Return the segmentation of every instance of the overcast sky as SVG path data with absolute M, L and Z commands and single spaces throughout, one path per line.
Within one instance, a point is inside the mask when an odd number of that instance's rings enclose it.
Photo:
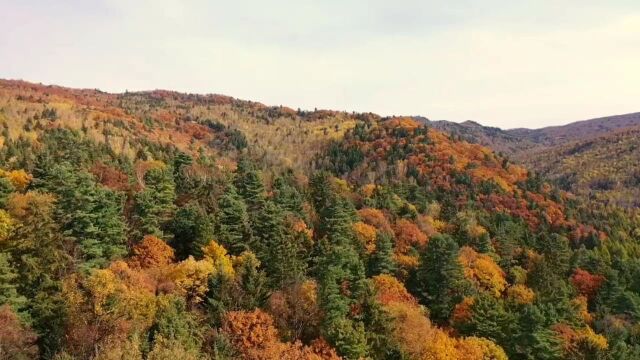
M 600 116 L 640 111 L 640 0 L 452 0 L 448 1 L 416 0 L 290 0 L 220 1 L 152 0 L 62 1 L 0 0 L 0 77 L 76 87 L 98 88 L 107 91 L 163 89 L 202 93 L 219 93 L 272 105 L 284 105 L 304 109 L 323 108 L 352 111 L 371 111 L 383 115 L 422 115 L 434 119 L 461 121 L 469 119 L 502 128 L 547 126 Z

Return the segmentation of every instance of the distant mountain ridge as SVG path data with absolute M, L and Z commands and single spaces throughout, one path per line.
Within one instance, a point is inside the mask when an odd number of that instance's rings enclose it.
M 451 134 L 471 143 L 475 143 L 492 148 L 495 151 L 504 153 L 506 155 L 510 156 L 523 150 L 534 147 L 536 144 L 529 140 L 505 130 L 495 127 L 484 126 L 474 121 L 470 120 L 460 123 L 443 120 L 430 120 L 424 117 L 415 116 L 414 119 L 437 129 Z
M 611 133 L 618 130 L 640 127 L 640 112 L 610 116 L 574 122 L 566 125 L 546 127 L 537 129 L 520 128 L 505 130 L 495 127 L 485 126 L 477 122 L 469 120 L 459 123 L 443 120 L 430 120 L 424 117 L 418 116 L 413 118 L 437 129 L 459 136 L 466 141 L 490 147 L 496 151 L 518 159 L 522 153 L 526 151 L 543 149 L 548 147 L 567 144 L 571 142 L 587 140 Z
M 547 127 L 533 130 L 520 128 L 505 131 L 519 137 L 526 138 L 538 143 L 543 143 L 549 145 L 556 145 L 573 141 L 578 141 L 601 136 L 616 130 L 630 128 L 640 126 L 640 112 L 610 116 L 574 122 L 566 125 Z
M 561 187 L 589 199 L 608 204 L 613 204 L 630 208 L 640 206 L 638 199 L 640 192 L 640 112 L 627 114 L 610 116 L 574 122 L 566 125 L 532 129 L 521 128 L 506 130 L 494 127 L 484 126 L 474 121 L 458 123 L 443 120 L 433 121 L 423 117 L 415 117 L 416 120 L 466 141 L 486 146 L 520 163 L 554 181 Z

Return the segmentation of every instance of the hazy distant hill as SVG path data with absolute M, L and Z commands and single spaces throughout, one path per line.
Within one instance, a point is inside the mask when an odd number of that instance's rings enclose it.
M 505 155 L 512 156 L 524 150 L 536 147 L 536 143 L 522 136 L 494 127 L 485 126 L 473 121 L 467 121 L 459 123 L 443 120 L 433 121 L 423 117 L 415 117 L 415 119 L 439 130 L 449 133 L 466 141 L 490 147 L 495 151 L 504 153 Z
M 532 129 L 521 128 L 505 130 L 496 127 L 484 126 L 474 121 L 469 120 L 461 123 L 452 122 L 444 120 L 433 121 L 423 117 L 414 118 L 435 128 L 455 135 L 467 141 L 491 147 L 496 151 L 502 152 L 517 159 L 525 151 L 545 149 L 550 146 L 561 145 L 576 141 L 585 140 L 604 135 L 616 130 L 640 126 L 640 112 L 628 114 L 611 116 L 575 122 L 566 125 Z
M 532 129 L 521 128 L 508 130 L 485 126 L 473 121 L 458 123 L 446 121 L 431 121 L 422 117 L 415 117 L 420 121 L 467 141 L 487 146 L 556 181 L 562 188 L 594 200 L 630 207 L 640 206 L 638 199 L 640 194 L 640 113 L 632 113 L 574 122 L 566 125 Z
M 541 173 L 565 189 L 588 198 L 609 204 L 614 204 L 629 207 L 640 207 L 640 127 L 617 130 L 602 136 L 547 148 L 524 160 L 527 165 Z
M 534 142 L 538 144 L 551 145 L 558 145 L 573 141 L 579 141 L 607 134 L 615 130 L 640 126 L 640 112 L 629 114 L 610 116 L 575 122 L 566 125 L 560 126 L 547 127 L 539 129 L 517 129 L 507 130 L 506 132 L 519 138 L 523 138 Z

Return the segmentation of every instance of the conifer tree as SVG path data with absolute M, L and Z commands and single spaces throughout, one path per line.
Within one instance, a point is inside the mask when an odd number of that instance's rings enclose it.
M 311 193 L 312 202 L 315 209 L 317 213 L 319 213 L 330 204 L 333 195 L 332 186 L 329 180 L 330 175 L 326 172 L 316 172 L 311 178 L 309 185 Z
M 393 256 L 393 243 L 390 235 L 388 234 L 378 232 L 376 240 L 376 250 L 369 261 L 369 272 L 371 276 L 382 274 L 394 274 L 398 268 Z
M 10 207 L 17 212 L 13 214 L 20 223 L 3 245 L 6 252 L 10 254 L 16 271 L 18 275 L 17 282 L 19 293 L 29 299 L 28 305 L 25 309 L 33 321 L 33 328 L 39 333 L 38 344 L 43 355 L 52 355 L 60 347 L 64 333 L 64 303 L 60 295 L 62 287 L 61 281 L 71 269 L 72 260 L 64 249 L 71 248 L 71 239 L 65 237 L 53 215 L 54 209 L 54 200 L 52 196 L 35 192 L 30 192 L 11 199 L 14 204 Z
M 570 265 L 571 251 L 569 244 L 569 240 L 565 237 L 554 233 L 549 236 L 542 235 L 538 241 L 538 247 L 544 256 L 547 263 L 550 267 L 552 271 L 563 277 L 568 273 Z
M 366 338 L 364 324 L 351 316 L 350 311 L 353 306 L 362 302 L 366 293 L 366 283 L 364 267 L 356 252 L 348 246 L 333 246 L 325 255 L 319 265 L 320 272 L 319 277 L 319 298 L 320 306 L 325 315 L 322 326 L 324 336 L 335 346 L 339 353 L 349 359 L 358 359 L 367 355 Z M 344 289 L 346 284 L 349 289 Z
M 139 240 L 145 235 L 154 235 L 165 239 L 168 237 L 164 232 L 164 228 L 167 223 L 172 217 L 175 206 L 175 186 L 171 172 L 166 168 L 150 169 L 144 176 L 144 189 L 135 195 L 135 199 L 133 219 L 134 225 L 133 231 Z
M 376 291 L 369 280 L 362 307 L 362 314 L 361 318 L 366 330 L 367 344 L 369 355 L 372 359 L 386 360 L 387 359 L 403 359 L 402 353 L 393 337 L 394 327 L 393 322 L 393 318 L 381 305 L 376 298 Z
M 338 245 L 352 245 L 353 243 L 354 236 L 352 228 L 353 218 L 353 214 L 346 200 L 336 195 L 332 195 L 332 199 L 326 207 L 320 210 L 320 222 L 318 232 L 320 236 L 326 236 L 329 240 L 331 244 Z
M 263 306 L 266 300 L 268 292 L 267 284 L 268 280 L 267 276 L 261 268 L 261 263 L 253 253 L 249 252 L 245 252 L 240 256 L 239 265 L 237 269 L 236 279 L 240 290 L 240 295 L 237 300 L 238 300 L 242 309 L 248 310 Z
M 300 193 L 295 187 L 288 184 L 284 177 L 277 177 L 274 182 L 273 187 L 274 196 L 273 199 L 276 204 L 283 210 L 288 211 L 302 218 L 304 217 L 303 210 L 303 199 Z
M 449 235 L 438 235 L 431 238 L 425 250 L 421 255 L 421 265 L 417 273 L 418 288 L 421 298 L 430 310 L 431 319 L 440 322 L 445 322 L 449 317 L 455 305 L 461 301 L 469 289 L 469 285 L 464 277 L 463 270 L 458 258 L 458 245 Z
M 239 161 L 237 170 L 235 183 L 238 193 L 244 200 L 251 215 L 260 209 L 264 205 L 265 197 L 265 191 L 260 172 L 256 169 L 254 164 L 247 159 L 245 157 Z
M 538 241 L 538 245 L 543 255 L 542 259 L 536 263 L 530 273 L 527 277 L 529 286 L 538 292 L 538 296 L 543 300 L 553 302 L 558 304 L 566 301 L 570 297 L 571 290 L 566 277 L 569 272 L 571 252 L 567 238 L 553 234 L 549 237 L 543 235 Z
M 302 279 L 306 267 L 305 260 L 302 256 L 302 251 L 301 244 L 297 243 L 293 237 L 285 231 L 283 214 L 281 209 L 271 201 L 267 200 L 262 207 L 256 214 L 252 229 L 253 233 L 251 247 L 265 267 L 270 278 L 274 284 L 280 287 L 289 282 Z
M 255 252 L 259 259 L 263 262 L 269 259 L 269 254 L 272 248 L 277 244 L 282 242 L 284 237 L 283 218 L 282 210 L 271 201 L 265 201 L 263 206 L 254 214 L 251 226 L 252 234 L 251 250 Z
M 213 226 L 213 222 L 203 209 L 195 202 L 191 202 L 179 209 L 171 223 L 170 228 L 173 237 L 171 244 L 176 251 L 176 255 L 178 259 L 184 259 L 191 255 L 197 258 L 202 258 L 202 248 L 210 242 L 214 237 Z
M 275 243 L 270 255 L 270 277 L 275 284 L 280 288 L 288 284 L 304 279 L 307 268 L 307 263 L 303 246 L 299 241 L 299 238 L 289 234 L 285 234 L 278 243 Z
M 126 224 L 122 214 L 123 202 L 122 195 L 97 184 L 91 175 L 86 172 L 74 169 L 68 164 L 64 163 L 40 170 L 40 177 L 34 183 L 37 188 L 51 192 L 57 196 L 55 211 L 55 216 L 64 231 L 74 238 L 78 245 L 84 261 L 83 268 L 90 268 L 102 266 L 110 260 L 126 254 Z
M 515 330 L 512 333 L 509 340 L 503 345 L 510 358 L 537 359 L 552 360 L 559 360 L 564 358 L 563 353 L 562 343 L 557 334 L 549 328 L 551 324 L 537 305 L 527 305 L 519 312 Z
M 18 275 L 16 271 L 10 263 L 10 257 L 8 253 L 0 253 L 0 307 L 3 305 L 10 305 L 15 312 L 20 311 L 25 306 L 27 299 L 19 294 L 17 290 L 17 286 L 16 282 Z
M 366 342 L 366 335 L 362 321 L 353 317 L 350 311 L 353 306 L 363 303 L 366 295 L 367 285 L 364 265 L 355 248 L 355 241 L 352 229 L 353 218 L 345 201 L 334 193 L 330 187 L 322 188 L 327 180 L 326 174 L 320 173 L 314 176 L 312 194 L 316 210 L 319 214 L 319 233 L 320 239 L 314 248 L 315 268 L 319 282 L 319 304 L 325 315 L 323 320 L 322 329 L 324 335 L 340 354 L 349 359 L 356 359 L 366 356 L 368 350 Z
M 150 338 L 153 340 L 162 339 L 177 342 L 186 350 L 197 354 L 200 350 L 203 339 L 202 329 L 199 325 L 196 316 L 192 313 L 188 311 L 186 301 L 182 298 L 168 295 L 159 299 L 159 308 L 156 314 L 153 326 L 150 331 Z
M 8 179 L 3 177 L 4 178 L 0 178 L 0 208 L 4 208 L 8 199 L 9 195 L 14 191 L 15 191 L 15 187 L 12 184 Z
M 475 242 L 474 247 L 478 252 L 483 253 L 490 253 L 494 252 L 493 245 L 492 245 L 490 236 L 488 232 L 486 232 L 478 237 L 474 242 Z
M 180 151 L 175 157 L 173 161 L 173 171 L 174 181 L 176 185 L 176 191 L 182 194 L 190 188 L 187 185 L 187 180 L 183 168 L 193 163 L 193 158 L 190 156 Z
M 473 299 L 473 304 L 471 307 L 471 316 L 459 329 L 462 334 L 484 337 L 492 339 L 496 341 L 500 344 L 505 344 L 511 337 L 515 330 L 516 319 L 512 314 L 506 311 L 501 301 L 487 294 L 481 293 Z
M 219 201 L 219 212 L 217 215 L 217 229 L 216 233 L 219 241 L 223 245 L 233 253 L 238 254 L 248 249 L 248 240 L 250 237 L 248 226 L 248 218 L 246 206 L 241 198 L 236 191 L 235 186 L 229 184 Z

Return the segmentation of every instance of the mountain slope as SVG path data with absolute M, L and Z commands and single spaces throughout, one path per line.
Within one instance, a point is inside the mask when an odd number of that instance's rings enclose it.
M 532 150 L 539 150 L 558 145 L 562 145 L 576 141 L 582 141 L 608 134 L 617 130 L 636 127 L 640 127 L 640 113 L 629 113 L 631 114 L 617 115 L 574 122 L 566 125 L 532 129 L 521 128 L 504 130 L 500 128 L 485 126 L 473 121 L 468 121 L 457 123 L 443 120 L 433 121 L 423 117 L 414 117 L 415 119 L 435 128 L 458 136 L 464 140 L 486 146 L 514 158 L 524 158 Z
M 630 208 L 640 208 L 640 127 L 614 131 L 613 133 L 591 139 L 553 147 L 540 151 L 534 156 L 530 157 L 526 164 L 557 183 L 563 188 L 589 199 L 608 204 L 617 205 Z
M 538 144 L 549 146 L 560 145 L 575 141 L 581 141 L 600 136 L 621 129 L 636 127 L 640 127 L 640 113 L 630 113 L 632 114 L 617 115 L 575 122 L 561 126 L 555 126 L 532 130 L 528 129 L 518 129 L 506 130 L 506 132 L 517 137 L 530 140 Z
M 452 122 L 444 120 L 432 121 L 422 117 L 413 117 L 417 120 L 434 128 L 453 135 L 468 142 L 478 144 L 489 147 L 495 151 L 510 156 L 517 154 L 529 149 L 535 148 L 538 145 L 532 140 L 506 130 L 494 127 L 485 126 L 473 121 L 467 121 L 460 123 Z
M 637 166 L 640 162 L 640 150 L 637 144 L 638 129 L 640 129 L 640 112 L 575 122 L 567 125 L 537 129 L 520 129 L 504 130 L 497 128 L 483 126 L 475 122 L 454 123 L 445 121 L 431 121 L 419 117 L 422 122 L 470 142 L 487 146 L 499 152 L 558 183 L 562 188 L 592 201 L 632 208 L 638 206 L 638 194 L 640 194 L 640 185 L 636 180 Z
M 354 126 L 356 120 L 376 116 L 372 114 L 349 114 L 341 112 L 319 110 L 310 112 L 297 111 L 281 106 L 269 107 L 259 103 L 239 100 L 227 96 L 184 94 L 161 90 L 134 93 L 110 94 L 95 90 L 83 90 L 35 84 L 20 81 L 0 80 L 0 121 L 4 124 L 6 137 L 13 139 L 20 137 L 35 138 L 44 130 L 62 126 L 81 131 L 93 140 L 108 144 L 115 152 L 134 158 L 137 151 L 146 151 L 140 139 L 176 146 L 179 150 L 194 154 L 203 151 L 208 154 L 234 159 L 233 150 L 241 150 L 250 145 L 251 151 L 276 167 L 301 166 L 329 140 L 340 137 L 345 130 Z
M 163 91 L 115 94 L 4 81 L 0 87 L 1 136 L 0 168 L 0 356 L 51 359 L 237 359 L 262 360 L 451 359 L 636 359 L 640 354 L 637 332 L 639 296 L 640 216 L 584 204 L 519 165 L 481 145 L 469 143 L 408 118 L 380 118 L 372 114 L 349 114 L 327 111 L 301 112 L 213 95 L 194 95 Z

